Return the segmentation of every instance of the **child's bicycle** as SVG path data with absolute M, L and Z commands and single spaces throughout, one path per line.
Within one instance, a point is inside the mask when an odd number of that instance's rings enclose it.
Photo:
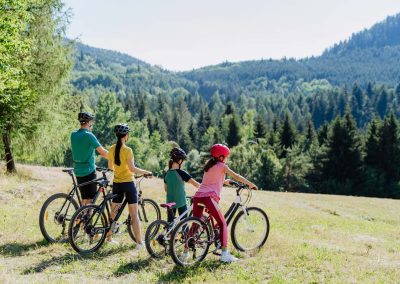
M 179 222 L 174 228 L 169 237 L 169 253 L 176 264 L 183 266 L 192 265 L 201 261 L 205 258 L 208 253 L 210 245 L 214 244 L 215 248 L 211 252 L 216 254 L 221 247 L 220 240 L 220 230 L 214 218 L 209 215 L 203 220 L 196 217 L 188 217 Z M 262 209 L 255 207 L 246 207 L 251 200 L 252 190 L 244 186 L 232 181 L 230 184 L 236 186 L 236 197 L 232 204 L 224 216 L 228 225 L 233 220 L 231 230 L 231 237 L 233 245 L 237 250 L 245 252 L 254 252 L 261 248 L 265 243 L 268 237 L 270 227 L 267 215 Z M 242 203 L 242 194 L 246 188 L 248 193 L 246 200 Z M 239 210 L 238 214 L 235 213 Z
M 111 200 L 118 195 L 110 193 L 106 194 L 105 190 L 103 190 L 103 201 L 98 205 L 90 205 L 84 206 L 77 210 L 71 219 L 68 232 L 69 240 L 71 245 L 74 249 L 76 251 L 83 254 L 91 253 L 97 251 L 105 241 L 107 234 L 110 230 L 114 233 L 118 233 L 122 226 L 126 226 L 128 232 L 133 241 L 135 241 L 135 239 L 131 225 L 131 219 L 129 215 L 126 220 L 119 224 L 118 221 L 122 214 L 127 204 L 127 200 L 125 199 L 119 208 L 115 218 L 111 219 Z M 143 175 L 138 178 L 137 186 L 139 191 L 138 210 L 139 218 L 143 225 L 146 226 L 152 222 L 161 218 L 160 210 L 156 202 L 150 199 L 143 199 L 141 195 L 140 184 L 141 180 L 148 175 Z
M 169 244 L 170 236 L 172 232 L 179 222 L 185 218 L 192 215 L 193 203 L 193 197 L 189 196 L 186 197 L 187 201 L 188 209 L 176 218 L 170 223 L 164 220 L 157 220 L 151 223 L 148 227 L 146 231 L 145 238 L 145 242 L 146 248 L 149 254 L 154 258 L 162 258 L 169 254 Z M 174 202 L 170 203 L 160 204 L 160 206 L 167 209 L 167 216 L 173 210 Z

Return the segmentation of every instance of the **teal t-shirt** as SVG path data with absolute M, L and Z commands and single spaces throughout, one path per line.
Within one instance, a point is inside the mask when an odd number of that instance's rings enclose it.
M 74 163 L 74 171 L 76 176 L 79 177 L 87 176 L 88 175 L 95 171 L 95 149 L 101 145 L 93 133 L 86 129 L 80 129 L 71 133 L 71 145 L 72 155 Z
M 179 208 L 186 205 L 186 201 L 185 182 L 189 181 L 192 177 L 185 171 L 178 169 L 174 170 L 168 170 L 164 177 L 164 183 L 166 183 L 167 192 L 166 201 L 167 203 L 171 202 L 175 202 L 176 204 L 173 208 Z

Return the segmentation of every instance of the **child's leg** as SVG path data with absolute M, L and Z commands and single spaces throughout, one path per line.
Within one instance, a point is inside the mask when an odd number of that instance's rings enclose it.
M 181 215 L 187 210 L 187 205 L 186 204 L 183 206 L 178 208 L 178 212 L 180 216 Z M 186 218 L 186 216 L 183 216 L 183 218 Z
M 175 217 L 176 212 L 176 208 L 170 208 L 172 209 L 168 209 L 167 214 L 167 219 L 168 223 L 174 222 L 173 221 Z
M 213 198 L 209 197 L 204 202 L 207 207 L 211 216 L 215 219 L 220 228 L 220 239 L 223 251 L 224 250 L 225 250 L 227 246 L 227 235 L 228 237 L 227 230 L 227 226 L 226 221 L 222 212 L 218 204 Z

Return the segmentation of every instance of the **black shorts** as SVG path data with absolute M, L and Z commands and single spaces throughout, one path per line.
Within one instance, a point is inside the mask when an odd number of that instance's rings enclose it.
M 81 195 L 82 199 L 93 199 L 95 196 L 97 191 L 97 187 L 96 183 L 90 183 L 90 184 L 80 187 L 79 188 Z M 86 176 L 80 177 L 76 177 L 78 184 L 80 184 L 96 179 L 96 172 L 92 172 L 92 173 Z
M 113 198 L 112 202 L 115 203 L 122 203 L 122 202 L 124 198 L 124 195 L 129 205 L 130 204 L 134 204 L 138 203 L 138 196 L 136 188 L 133 182 L 125 182 L 121 183 L 113 183 L 113 194 L 118 194 L 118 196 L 114 198 Z

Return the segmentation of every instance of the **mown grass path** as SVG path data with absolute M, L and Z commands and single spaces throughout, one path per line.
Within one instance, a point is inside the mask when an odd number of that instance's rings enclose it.
M 239 282 L 254 283 L 400 283 L 400 200 L 395 200 L 355 197 L 269 192 L 254 192 L 251 205 L 263 208 L 270 218 L 271 229 L 269 238 L 264 248 L 254 256 L 238 255 L 242 258 L 237 264 L 221 264 L 216 256 L 209 255 L 200 266 L 182 269 L 175 266 L 171 259 L 167 258 L 160 261 L 151 260 L 145 251 L 135 252 L 130 239 L 122 239 L 119 246 L 104 246 L 98 253 L 85 257 L 80 256 L 72 250 L 68 244 L 48 244 L 44 242 L 38 226 L 38 215 L 42 204 L 49 195 L 56 192 L 67 192 L 70 185 L 70 178 L 58 168 L 33 167 L 19 165 L 20 172 L 17 176 L 0 175 L 0 283 L 65 283 L 69 282 L 94 283 L 188 282 L 229 283 Z M 161 180 L 153 179 L 142 182 L 145 195 L 159 202 L 164 200 Z M 223 193 L 222 207 L 226 208 L 234 198 L 234 190 L 226 189 Z

